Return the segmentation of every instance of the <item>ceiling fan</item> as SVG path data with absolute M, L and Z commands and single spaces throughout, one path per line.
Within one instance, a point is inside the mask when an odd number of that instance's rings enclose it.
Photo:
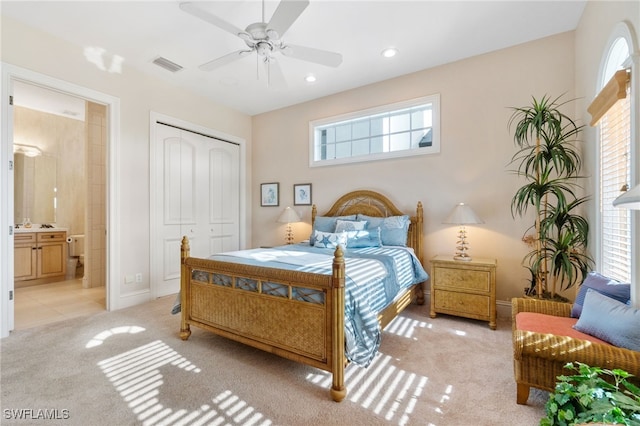
M 286 86 L 282 72 L 274 55 L 279 52 L 285 56 L 336 68 L 342 61 L 342 55 L 338 53 L 285 43 L 282 38 L 285 33 L 298 18 L 309 4 L 309 0 L 281 0 L 269 22 L 265 22 L 264 0 L 262 0 L 262 21 L 250 24 L 243 30 L 199 7 L 198 2 L 184 2 L 180 3 L 181 10 L 212 24 L 232 34 L 237 36 L 245 42 L 247 49 L 238 50 L 200 65 L 200 70 L 211 71 L 255 52 L 258 61 L 262 61 L 266 65 L 268 76 L 268 82 L 277 86 Z

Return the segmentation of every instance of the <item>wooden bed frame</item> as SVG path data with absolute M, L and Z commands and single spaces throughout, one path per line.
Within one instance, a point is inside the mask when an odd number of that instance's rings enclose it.
M 295 271 L 189 257 L 189 240 L 184 236 L 181 249 L 181 325 L 180 336 L 184 341 L 190 337 L 192 325 L 265 351 L 330 372 L 332 376 L 331 398 L 337 402 L 343 401 L 347 392 L 344 384 L 345 354 L 344 318 L 345 302 L 345 265 L 341 248 L 335 250 L 331 275 Z M 324 216 L 340 216 L 360 213 L 378 217 L 404 215 L 385 196 L 373 191 L 360 190 L 343 195 Z M 423 282 L 404 290 L 391 305 L 377 316 L 382 329 L 415 299 L 419 305 L 424 303 Z M 418 202 L 415 216 L 411 216 L 407 245 L 413 248 L 418 259 L 422 262 L 422 243 L 423 211 L 422 204 Z M 291 297 L 299 289 L 308 289 L 320 293 L 324 300 L 323 304 L 304 302 Z M 262 288 L 273 283 L 287 289 L 288 296 L 266 294 Z M 226 285 L 219 285 L 219 276 L 232 277 Z M 249 289 L 242 284 L 250 281 L 256 285 Z M 317 215 L 315 204 L 312 210 L 312 223 Z

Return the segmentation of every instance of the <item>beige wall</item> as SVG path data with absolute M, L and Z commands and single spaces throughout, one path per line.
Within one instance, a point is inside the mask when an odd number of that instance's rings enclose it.
M 615 27 L 619 23 L 625 21 L 630 25 L 635 33 L 635 41 L 637 46 L 640 27 L 640 2 L 634 1 L 589 1 L 582 16 L 578 27 L 575 32 L 575 59 L 576 63 L 575 84 L 576 96 L 578 100 L 576 107 L 577 115 L 587 125 L 591 118 L 586 109 L 597 94 L 600 68 Z M 586 186 L 588 193 L 595 194 L 597 166 L 596 168 L 598 142 L 595 128 L 587 126 L 583 135 L 585 143 L 584 157 L 586 173 L 590 178 Z M 640 135 L 640 93 L 636 93 L 633 101 L 636 106 L 635 127 L 635 140 L 631 143 L 635 149 L 632 161 L 640 174 L 640 145 L 638 139 Z M 597 203 L 595 199 L 589 206 L 588 215 L 592 229 L 597 233 L 596 215 Z M 640 301 L 640 286 L 638 282 L 638 276 L 634 278 L 632 288 L 632 298 L 637 306 Z M 640 52 L 635 51 L 635 71 L 632 78 L 637 82 L 640 77 Z M 640 247 L 636 247 L 634 264 L 640 265 Z M 638 227 L 638 213 L 635 213 L 637 240 L 640 241 L 640 227 Z M 597 256 L 596 246 L 597 242 L 594 236 L 592 247 L 593 253 Z M 640 180 L 636 176 L 635 183 Z M 636 82 L 636 88 L 640 87 Z
M 149 288 L 150 262 L 149 193 L 157 189 L 150 187 L 149 172 L 150 168 L 149 131 L 150 112 L 152 111 L 223 132 L 246 140 L 249 154 L 251 142 L 251 117 L 210 101 L 196 94 L 184 90 L 159 79 L 143 75 L 128 66 L 125 58 L 122 73 L 111 73 L 100 70 L 84 58 L 82 48 L 28 27 L 3 15 L 1 21 L 1 60 L 6 63 L 30 70 L 120 99 L 121 112 L 118 136 L 121 148 L 118 157 L 118 188 L 112 188 L 119 203 L 118 234 L 120 245 L 117 250 L 121 276 L 112 278 L 111 285 L 117 286 L 119 306 L 124 306 L 131 300 L 140 300 L 139 295 Z M 143 286 L 124 287 L 124 275 L 142 272 L 144 279 Z
M 469 203 L 484 220 L 485 224 L 468 228 L 471 256 L 496 258 L 498 262 L 497 277 L 497 298 L 504 301 L 521 294 L 526 284 L 527 272 L 520 263 L 528 248 L 520 240 L 531 221 L 511 218 L 510 201 L 516 189 L 524 183 L 509 173 L 509 162 L 515 150 L 507 125 L 512 107 L 527 105 L 533 97 L 566 95 L 568 99 L 574 97 L 574 33 L 570 32 L 356 89 L 277 111 L 254 116 L 253 175 L 253 245 L 268 245 L 283 242 L 285 227 L 274 222 L 284 207 L 293 203 L 292 184 L 312 182 L 314 201 L 322 214 L 344 192 L 359 189 L 374 189 L 386 195 L 403 210 L 412 211 L 418 201 L 422 201 L 425 211 L 425 258 L 455 252 L 457 228 L 441 223 L 457 202 Z M 320 118 L 428 95 L 441 94 L 441 153 L 437 155 L 317 168 L 308 167 L 308 121 Z M 262 182 L 280 182 L 280 208 L 260 207 L 258 188 Z M 306 223 L 295 225 L 294 234 L 297 241 L 309 236 L 310 207 L 295 207 Z

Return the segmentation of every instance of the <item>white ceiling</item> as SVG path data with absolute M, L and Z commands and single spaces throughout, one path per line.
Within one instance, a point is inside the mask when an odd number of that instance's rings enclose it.
M 203 72 L 197 66 L 247 46 L 241 39 L 181 10 L 178 1 L 67 1 L 1 1 L 0 13 L 81 46 L 87 59 L 111 72 L 125 72 L 130 67 L 207 97 L 216 102 L 252 115 L 280 108 L 443 64 L 575 29 L 587 0 L 561 1 L 426 1 L 313 0 L 282 38 L 285 42 L 341 53 L 344 61 L 337 69 L 276 54 L 287 84 L 286 90 L 269 87 L 265 78 L 256 79 L 257 63 L 255 53 L 213 71 Z M 242 29 L 252 23 L 261 21 L 261 1 L 204 1 L 201 6 L 211 13 Z M 160 55 L 184 67 L 180 72 L 172 73 L 151 63 Z M 265 4 L 265 22 L 269 20 L 279 2 L 268 0 Z M 380 52 L 391 45 L 400 51 L 395 58 L 385 59 Z M 305 83 L 304 77 L 311 73 L 318 77 L 314 84 Z

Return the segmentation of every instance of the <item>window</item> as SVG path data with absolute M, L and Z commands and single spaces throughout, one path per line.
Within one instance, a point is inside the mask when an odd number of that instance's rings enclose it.
M 439 129 L 439 94 L 418 99 L 310 122 L 310 166 L 319 166 L 357 162 L 435 153 L 440 152 Z
M 614 97 L 602 111 L 598 129 L 599 141 L 599 255 L 599 268 L 603 274 L 623 282 L 630 282 L 632 273 L 632 248 L 631 211 L 623 208 L 617 208 L 612 205 L 613 200 L 619 196 L 623 187 L 628 188 L 631 184 L 631 99 L 630 86 L 627 82 L 628 73 L 624 68 L 629 66 L 629 46 L 624 37 L 617 37 L 610 45 L 602 71 L 601 85 L 603 90 L 598 97 L 605 98 L 606 87 L 617 79 L 624 93 L 624 98 L 618 99 L 621 95 Z M 598 101 L 597 97 L 592 105 Z

